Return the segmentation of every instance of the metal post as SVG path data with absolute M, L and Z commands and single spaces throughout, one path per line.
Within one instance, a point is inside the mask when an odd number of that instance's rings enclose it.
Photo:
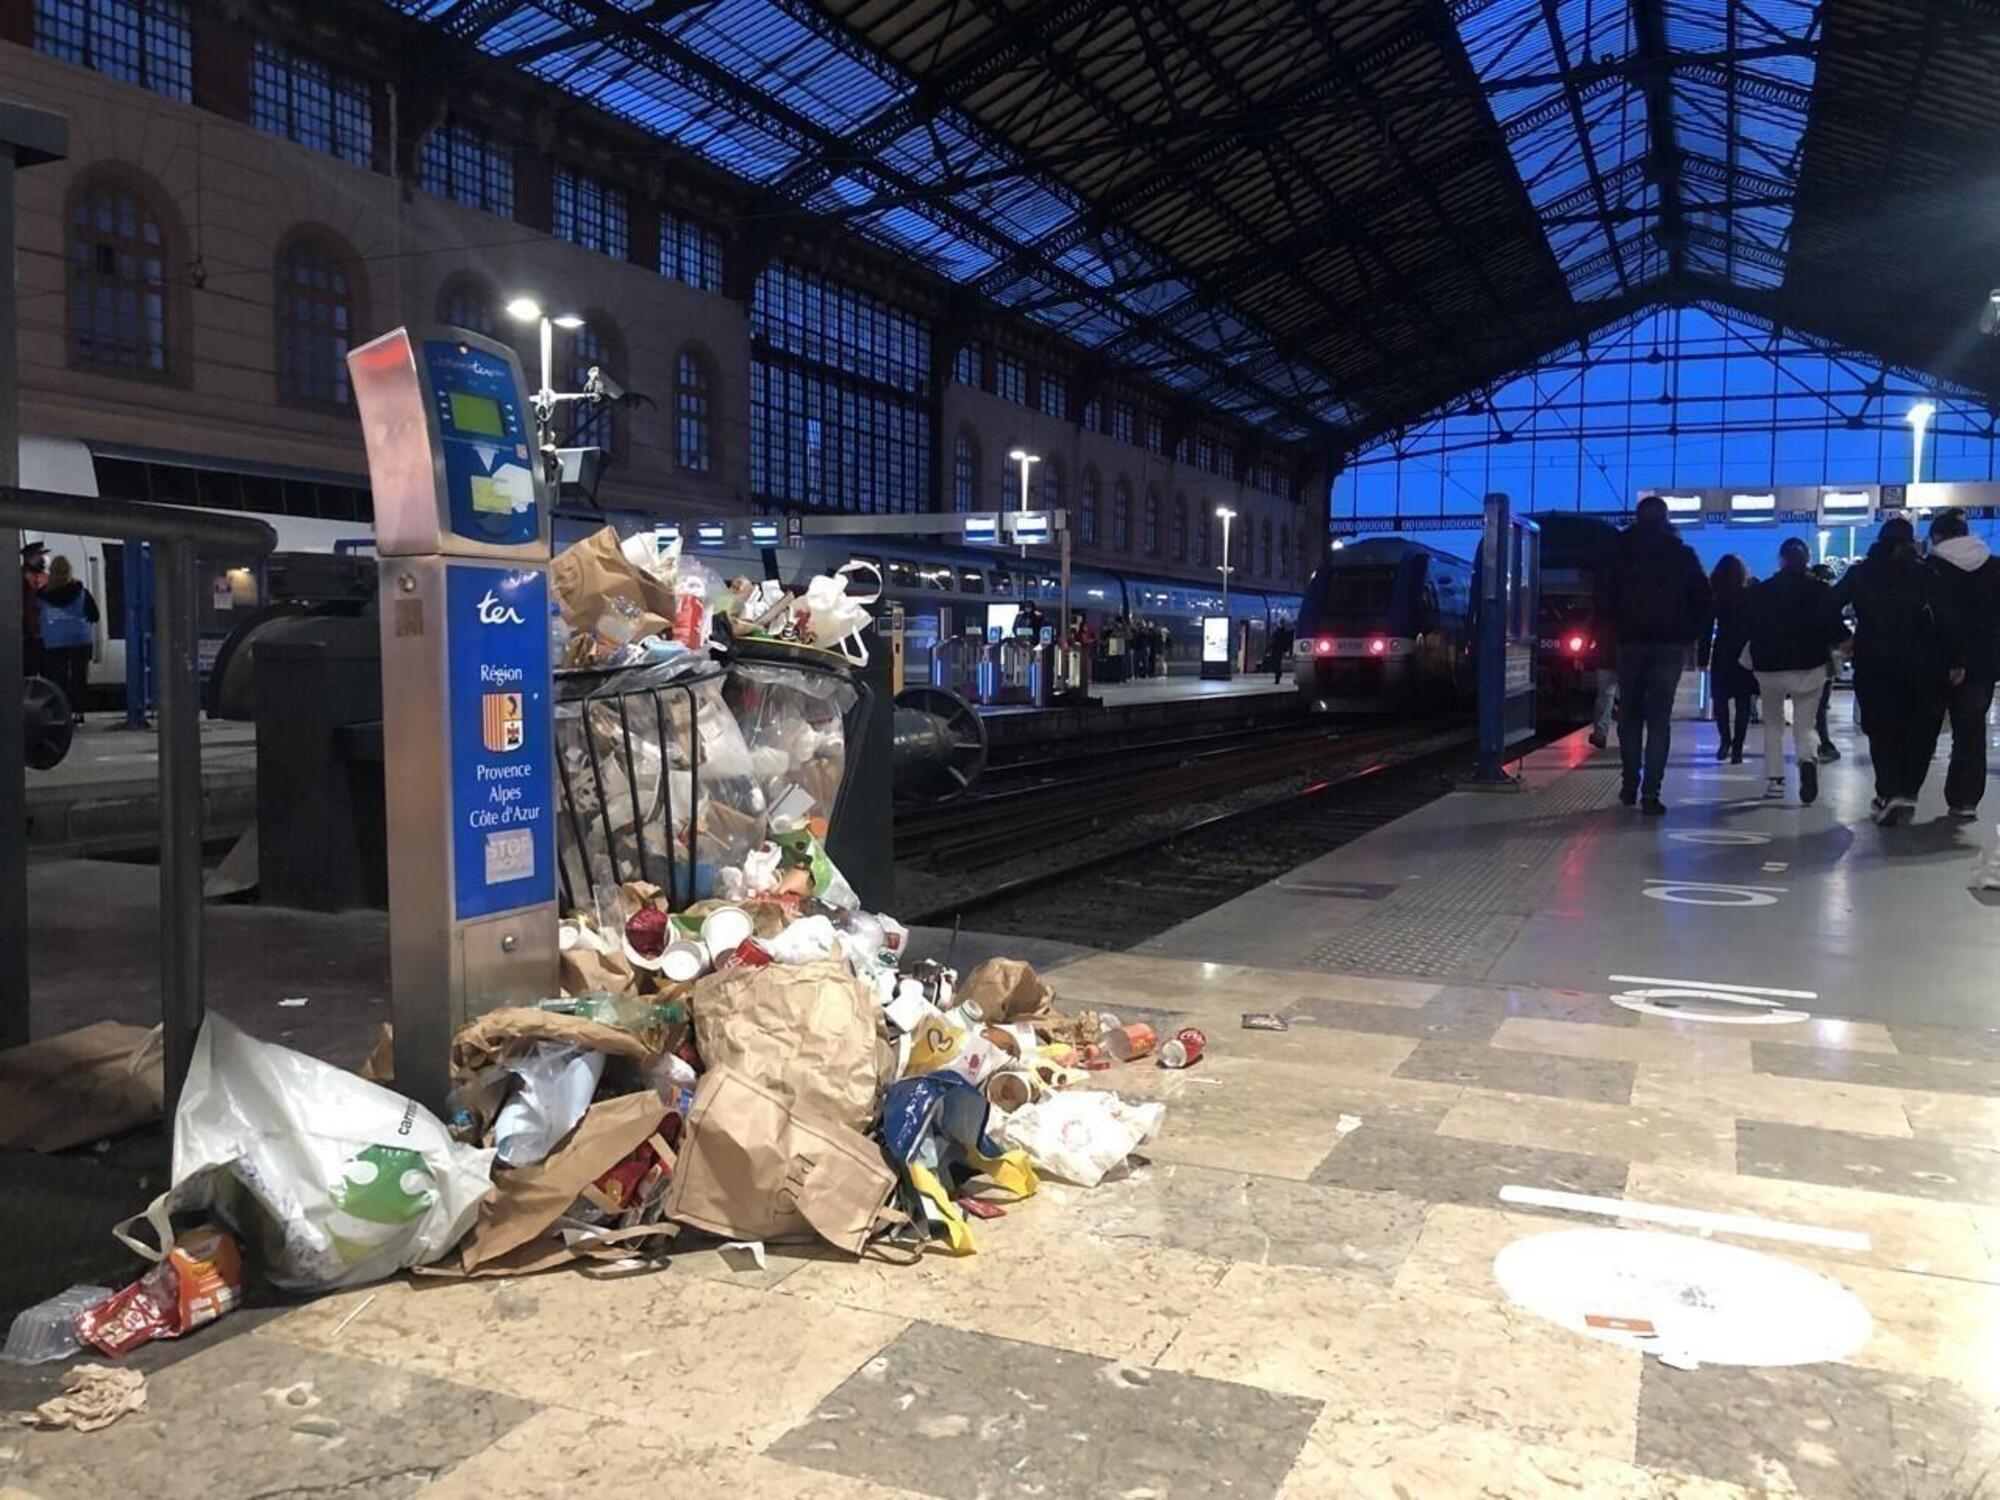
M 131 539 L 123 545 L 125 671 L 126 729 L 150 729 L 153 627 L 152 622 L 151 549 L 149 544 Z
M 173 1115 L 203 1017 L 202 955 L 202 818 L 200 766 L 197 563 L 194 545 L 183 539 L 160 544 L 155 573 L 156 632 L 159 651 L 160 962 L 167 1115 Z
M 1483 786 L 1512 786 L 1514 781 L 1504 770 L 1504 755 L 1507 743 L 1505 718 L 1507 621 L 1513 540 L 1507 496 L 1491 493 L 1484 501 L 1484 523 L 1475 588 L 1478 613 L 1474 662 L 1477 696 L 1477 761 L 1473 784 Z

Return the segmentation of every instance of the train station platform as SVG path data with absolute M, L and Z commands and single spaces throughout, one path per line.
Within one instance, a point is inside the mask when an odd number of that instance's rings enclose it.
M 79 728 L 63 761 L 53 768 L 27 771 L 26 794 L 29 846 L 37 854 L 89 855 L 150 853 L 158 848 L 158 744 L 156 728 L 128 730 L 118 715 L 94 714 Z M 201 726 L 204 833 L 211 841 L 232 838 L 256 822 L 256 735 L 253 723 L 203 719 Z

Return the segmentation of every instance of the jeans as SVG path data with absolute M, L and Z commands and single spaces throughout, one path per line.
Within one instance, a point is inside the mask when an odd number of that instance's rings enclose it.
M 61 689 L 69 701 L 72 715 L 84 713 L 88 687 L 88 675 L 92 648 L 88 646 L 45 648 L 44 675 Z
M 1596 668 L 1596 693 L 1592 718 L 1592 731 L 1600 738 L 1607 737 L 1613 721 L 1617 698 L 1618 673 L 1616 668 Z
M 1619 728 L 1624 788 L 1638 790 L 1648 799 L 1659 797 L 1670 747 L 1672 711 L 1686 651 L 1680 644 L 1621 645 L 1618 652 Z
M 1790 705 L 1795 752 L 1800 766 L 1816 762 L 1819 740 L 1815 725 L 1816 709 L 1824 683 L 1825 667 L 1756 673 L 1762 706 L 1765 769 L 1768 778 L 1784 777 L 1783 747 L 1786 705 Z
M 1990 679 L 1967 679 L 1950 690 L 1948 705 L 1952 734 L 1951 751 L 1945 784 L 1946 802 L 1953 809 L 1976 809 L 1981 799 L 1988 775 L 1986 719 L 1995 693 L 1995 682 Z
M 1945 682 L 1919 667 L 1894 661 L 1867 661 L 1857 666 L 1855 688 L 1874 769 L 1876 797 L 1884 801 L 1897 798 L 1918 798 L 1941 730 L 1946 703 Z

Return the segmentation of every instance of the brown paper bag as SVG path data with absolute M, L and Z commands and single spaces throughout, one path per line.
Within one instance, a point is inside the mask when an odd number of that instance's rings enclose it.
M 894 1056 L 880 1034 L 880 1006 L 840 960 L 827 960 L 804 964 L 733 968 L 699 980 L 691 1004 L 697 1047 L 707 1067 L 729 1067 L 815 1118 L 864 1132 L 875 1117 L 879 1094 L 893 1075 Z
M 163 1065 L 150 1029 L 104 1020 L 66 1033 L 0 1052 L 0 1145 L 49 1153 L 115 1134 L 161 1117 L 163 1105 Z
M 635 566 L 624 556 L 616 528 L 607 526 L 556 555 L 551 565 L 551 584 L 559 602 L 565 622 L 576 632 L 597 633 L 600 619 L 609 613 L 632 640 L 670 633 L 676 605 L 674 594 L 663 582 Z
M 896 1179 L 875 1142 L 863 1135 L 793 1108 L 784 1098 L 728 1067 L 713 1067 L 703 1078 L 684 1129 L 681 1150 L 664 1210 L 667 1219 L 731 1239 L 779 1241 L 819 1238 L 857 1256 L 885 1223 L 884 1209 Z
M 632 996 L 638 992 L 638 977 L 629 961 L 622 952 L 603 954 L 580 944 L 561 953 L 559 960 L 559 984 L 563 995 L 573 998 L 599 992 L 617 996 Z
M 451 1062 L 454 1073 L 463 1076 L 519 1055 L 541 1042 L 553 1042 L 641 1061 L 657 1056 L 660 1050 L 630 1031 L 575 1016 L 528 1007 L 507 1007 L 485 1013 L 461 1029 L 452 1039 Z
M 1047 1014 L 1052 1007 L 1053 991 L 1025 961 L 990 957 L 972 970 L 954 992 L 954 999 L 974 1009 L 985 1023 L 996 1025 L 1032 1020 Z
M 481 1205 L 478 1218 L 459 1246 L 456 1256 L 418 1270 L 426 1274 L 474 1276 L 523 1273 L 543 1269 L 575 1259 L 579 1252 L 548 1233 L 587 1187 L 629 1155 L 658 1130 L 668 1111 L 654 1092 L 646 1091 L 593 1104 L 566 1140 L 542 1162 L 533 1166 L 495 1171 L 493 1188 Z

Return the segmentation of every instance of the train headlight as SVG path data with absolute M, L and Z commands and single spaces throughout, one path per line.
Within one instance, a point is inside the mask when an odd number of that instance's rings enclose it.
M 1389 647 L 1386 639 L 1378 637 L 1370 640 L 1368 649 L 1371 655 L 1380 656 L 1385 655 Z

